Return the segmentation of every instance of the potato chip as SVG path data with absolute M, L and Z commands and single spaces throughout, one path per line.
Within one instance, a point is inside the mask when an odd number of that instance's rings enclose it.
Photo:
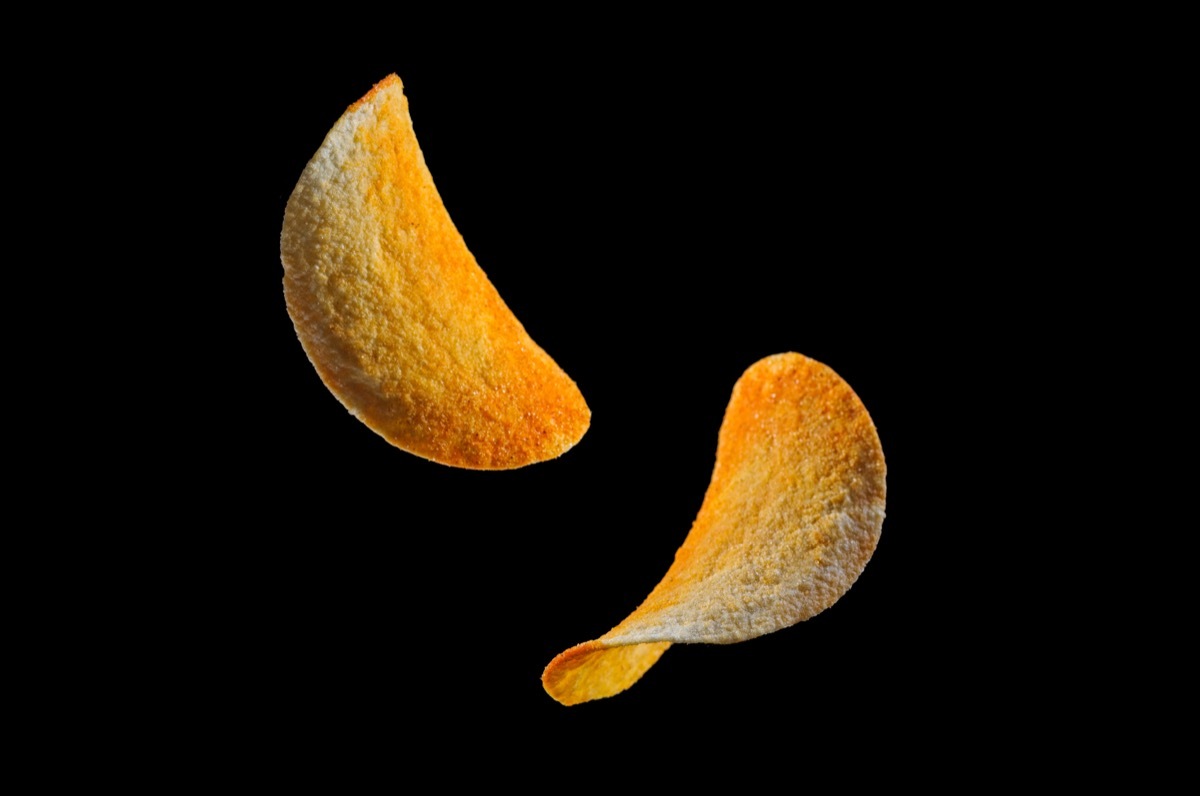
M 766 358 L 751 366 L 736 383 L 719 434 L 715 468 L 699 514 L 666 575 L 632 614 L 605 635 L 562 652 L 544 669 L 543 686 L 555 700 L 570 705 L 617 694 L 634 684 L 673 643 L 732 643 L 754 638 L 808 619 L 832 605 L 854 584 L 877 546 L 885 514 L 886 466 L 878 433 L 858 395 L 831 368 L 797 353 L 787 353 Z
M 417 142 L 400 78 L 390 74 L 339 118 L 305 169 L 287 203 L 281 237 L 286 305 L 302 345 L 323 382 L 353 415 L 397 447 L 443 464 L 474 469 L 510 469 L 557 457 L 577 443 L 589 427 L 591 414 L 577 386 L 526 332 L 476 262 L 446 211 Z

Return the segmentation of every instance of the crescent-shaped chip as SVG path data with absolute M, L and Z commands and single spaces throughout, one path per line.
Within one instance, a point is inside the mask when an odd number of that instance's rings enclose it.
M 543 672 L 543 686 L 555 700 L 570 705 L 614 695 L 633 685 L 673 643 L 732 643 L 754 638 L 810 618 L 838 601 L 860 575 L 878 544 L 885 512 L 886 468 L 879 436 L 866 408 L 847 383 L 827 366 L 794 352 L 767 357 L 750 367 L 736 383 L 719 434 L 715 468 L 699 514 L 666 575 L 634 613 L 598 639 L 575 646 L 554 658 Z
M 400 78 L 390 74 L 343 114 L 307 165 L 287 203 L 280 241 L 286 304 L 302 346 L 325 385 L 351 413 L 398 448 L 446 465 L 475 469 L 510 469 L 557 457 L 577 443 L 589 427 L 591 414 L 577 386 L 526 332 L 476 262 L 450 218 L 418 146 Z

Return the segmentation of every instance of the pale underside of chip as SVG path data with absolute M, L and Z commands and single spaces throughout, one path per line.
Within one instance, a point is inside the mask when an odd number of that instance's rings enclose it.
M 633 685 L 673 643 L 736 643 L 803 622 L 834 604 L 856 581 L 878 545 L 885 513 L 886 467 L 879 436 L 862 402 L 846 382 L 827 366 L 794 352 L 767 357 L 750 367 L 736 383 L 720 430 L 714 471 L 697 518 L 665 576 L 633 613 L 602 637 L 570 648 L 553 659 L 543 673 L 543 686 L 556 701 L 569 705 L 615 695 Z
M 287 204 L 280 242 L 286 303 L 301 344 L 325 385 L 353 415 L 398 448 L 447 465 L 476 469 L 510 469 L 558 457 L 577 443 L 590 426 L 590 412 L 576 384 L 526 332 L 476 262 L 446 211 L 419 147 L 400 78 L 390 74 L 341 116 L 305 169 Z

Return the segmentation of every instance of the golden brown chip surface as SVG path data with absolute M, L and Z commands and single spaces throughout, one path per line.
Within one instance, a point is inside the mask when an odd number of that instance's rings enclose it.
M 637 681 L 673 642 L 731 643 L 750 639 L 808 619 L 832 605 L 852 586 L 867 564 L 879 540 L 885 511 L 886 466 L 878 433 L 859 397 L 831 368 L 797 353 L 787 353 L 764 358 L 749 368 L 736 383 L 719 434 L 715 468 L 699 514 L 666 575 L 632 614 L 603 636 L 560 653 L 543 671 L 543 686 L 552 697 L 567 706 L 620 693 Z
M 401 81 L 391 74 L 343 114 L 305 169 L 288 201 L 280 240 L 286 303 L 299 339 L 323 382 L 351 413 L 398 448 L 447 465 L 477 469 L 509 469 L 557 457 L 576 444 L 590 426 L 590 412 L 576 385 L 526 332 L 475 261 L 445 209 L 417 143 Z

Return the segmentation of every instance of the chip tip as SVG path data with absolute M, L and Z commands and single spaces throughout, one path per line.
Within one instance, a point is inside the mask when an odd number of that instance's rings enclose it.
M 404 87 L 402 81 L 396 73 L 391 73 L 376 83 L 365 95 L 355 102 L 348 106 L 347 112 L 353 111 L 365 104 L 373 100 L 376 95 L 394 85 L 402 91 Z
M 570 706 L 614 696 L 626 690 L 642 677 L 671 645 L 670 640 L 626 645 L 612 645 L 602 640 L 594 640 L 577 645 L 559 654 L 545 668 L 542 678 L 543 687 L 549 695 L 561 704 Z

